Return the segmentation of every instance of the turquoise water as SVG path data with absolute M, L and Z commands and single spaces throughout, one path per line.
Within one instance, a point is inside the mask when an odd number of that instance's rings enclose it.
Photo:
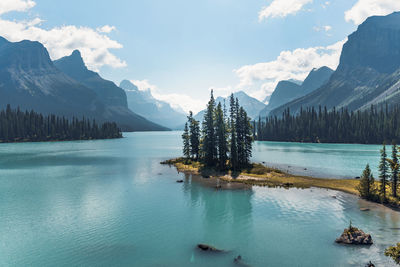
M 276 166 L 292 173 L 321 177 L 338 178 L 352 178 L 360 176 L 367 163 L 370 165 L 374 175 L 378 177 L 377 169 L 379 164 L 381 145 L 345 144 L 323 144 L 301 143 L 267 142 L 254 142 L 253 160 L 259 162 L 266 162 L 267 165 Z M 387 152 L 390 156 L 391 151 L 391 147 L 387 145 Z
M 175 169 L 158 164 L 161 160 L 180 155 L 180 133 L 169 132 L 165 133 L 139 133 L 125 134 L 125 139 L 73 142 L 9 144 L 0 144 L 0 266 L 233 266 L 233 258 L 240 254 L 249 266 L 362 266 L 370 260 L 381 266 L 390 266 L 394 263 L 382 255 L 384 248 L 400 240 L 400 214 L 388 209 L 359 200 L 353 196 L 338 192 L 318 189 L 298 190 L 255 188 L 247 190 L 218 191 L 203 184 L 190 176 L 177 173 Z M 301 166 L 310 166 L 306 158 L 317 153 L 301 153 L 301 144 L 257 143 L 255 158 L 281 164 L 287 162 L 283 152 L 297 156 L 289 164 Z M 372 247 L 349 247 L 337 245 L 333 242 L 352 219 L 353 223 L 372 235 L 375 243 Z M 195 245 L 201 241 L 229 251 L 220 255 L 207 255 L 196 250 Z M 330 171 L 334 162 L 342 162 L 342 153 L 337 152 L 327 153 L 320 153 L 321 161 L 328 154 Z M 329 145 L 329 151 L 342 151 L 342 145 Z M 358 151 L 345 155 L 357 163 Z M 359 207 L 369 207 L 371 211 L 361 212 Z M 347 147 L 359 151 L 359 145 Z M 177 184 L 176 179 L 183 179 L 185 183 Z M 262 148 L 268 148 L 263 156 Z M 351 173 L 353 168 L 343 170 Z M 308 151 L 308 144 L 303 147 Z

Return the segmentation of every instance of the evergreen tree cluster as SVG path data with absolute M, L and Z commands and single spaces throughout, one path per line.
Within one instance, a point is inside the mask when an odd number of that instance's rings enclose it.
M 375 144 L 381 144 L 386 141 L 390 143 L 400 137 L 400 108 L 397 106 L 389 109 L 388 106 L 377 109 L 373 105 L 369 110 L 350 112 L 346 109 L 335 110 L 328 111 L 326 107 L 301 109 L 299 113 L 294 115 L 290 113 L 289 109 L 285 110 L 282 117 L 267 117 L 265 121 L 259 120 L 256 126 L 256 140 L 267 141 L 311 142 L 332 143 L 352 143 Z
M 92 122 L 84 118 L 80 120 L 76 118 L 70 120 L 64 117 L 60 117 L 55 115 L 49 115 L 45 116 L 33 111 L 21 111 L 19 108 L 15 110 L 8 105 L 6 109 L 0 112 L 0 142 L 26 142 L 49 141 L 78 140 L 103 139 L 120 138 L 122 137 L 121 130 L 117 127 L 116 123 L 111 123 L 107 122 L 99 125 L 93 120 Z
M 239 104 L 238 99 L 231 95 L 229 117 L 225 106 L 220 103 L 217 106 L 212 92 L 208 103 L 201 129 L 200 128 L 200 123 L 194 119 L 192 112 L 190 112 L 182 137 L 183 141 L 183 154 L 188 159 L 200 160 L 207 166 L 211 166 L 216 167 L 221 170 L 225 170 L 229 168 L 235 170 L 243 168 L 249 165 L 252 152 L 252 144 L 253 138 L 251 122 L 246 112 Z
M 385 142 L 380 152 L 381 155 L 379 167 L 379 175 L 380 185 L 379 187 L 375 186 L 375 181 L 373 177 L 372 173 L 368 164 L 362 174 L 358 188 L 357 188 L 359 192 L 361 197 L 366 199 L 373 200 L 379 200 L 384 203 L 388 202 L 388 195 L 396 199 L 397 199 L 398 195 L 397 193 L 399 185 L 398 184 L 400 172 L 399 170 L 400 166 L 398 158 L 398 147 L 394 142 L 392 146 L 392 151 L 391 158 L 387 157 L 386 147 Z M 391 187 L 390 188 L 390 192 L 387 192 L 387 186 Z

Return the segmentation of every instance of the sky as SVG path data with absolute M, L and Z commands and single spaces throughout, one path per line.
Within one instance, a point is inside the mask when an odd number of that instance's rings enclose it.
M 204 108 L 212 88 L 216 96 L 226 96 L 233 92 L 242 90 L 261 101 L 271 94 L 279 81 L 289 79 L 303 80 L 312 69 L 325 66 L 335 69 L 339 62 L 340 53 L 347 36 L 370 15 L 384 15 L 400 10 L 400 0 L 200 0 L 116 0 L 112 1 L 100 0 L 0 0 L 0 35 L 11 41 L 19 41 L 24 39 L 40 41 L 46 46 L 53 60 L 70 54 L 75 49 L 79 49 L 87 66 L 118 85 L 124 78 L 132 81 L 142 90 L 150 89 L 154 96 L 184 110 L 197 112 Z

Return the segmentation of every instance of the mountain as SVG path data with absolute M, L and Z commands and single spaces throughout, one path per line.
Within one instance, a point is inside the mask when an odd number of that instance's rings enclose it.
M 253 119 L 257 118 L 261 110 L 265 108 L 266 105 L 258 100 L 252 97 L 251 97 L 244 92 L 243 91 L 239 91 L 239 92 L 234 93 L 234 97 L 239 99 L 239 103 L 246 111 L 248 116 Z M 216 99 L 216 103 L 218 106 L 218 103 L 224 104 L 225 101 L 226 108 L 229 112 L 230 104 L 230 96 L 225 98 L 221 97 L 217 97 Z M 197 120 L 202 121 L 204 116 L 205 110 L 202 110 L 193 117 Z
M 76 50 L 70 55 L 54 61 L 54 65 L 60 70 L 67 75 L 92 91 L 96 94 L 98 101 L 104 104 L 104 110 L 100 114 L 101 120 L 110 121 L 114 121 L 122 128 L 127 131 L 167 130 L 166 128 L 149 121 L 143 117 L 131 111 L 128 107 L 126 94 L 124 90 L 114 84 L 113 82 L 103 79 L 98 73 L 88 70 L 83 60 L 79 51 Z
M 56 68 L 51 60 L 47 51 L 42 44 L 38 42 L 24 41 L 14 43 L 10 42 L 5 39 L 0 37 L 0 108 L 5 108 L 8 103 L 13 107 L 19 107 L 22 109 L 33 109 L 38 112 L 43 113 L 53 113 L 58 115 L 73 116 L 94 116 L 105 111 L 105 106 L 97 97 L 95 92 L 86 87 L 65 74 Z
M 371 104 L 378 105 L 387 105 L 400 104 L 400 13 L 396 12 L 386 16 L 376 16 L 370 17 L 363 23 L 359 26 L 357 30 L 348 37 L 348 41 L 344 44 L 338 68 L 332 75 L 329 81 L 319 89 L 305 96 L 295 100 L 272 111 L 271 114 L 276 115 L 281 115 L 284 109 L 290 108 L 291 112 L 298 112 L 300 108 L 325 106 L 329 109 L 346 107 L 350 110 L 363 110 L 369 108 Z
M 308 94 L 313 91 L 320 87 L 328 81 L 333 72 L 334 71 L 327 67 L 322 67 L 318 69 L 314 69 L 309 73 L 304 82 L 300 82 L 293 80 L 284 81 L 280 81 L 274 91 L 271 95 L 268 105 L 260 112 L 260 116 L 263 117 L 267 116 L 272 110 L 293 100 Z
M 120 88 L 124 89 L 127 96 L 128 107 L 134 112 L 144 117 L 149 120 L 165 126 L 172 129 L 181 129 L 188 117 L 183 112 L 179 112 L 172 108 L 171 105 L 166 102 L 155 99 L 151 94 L 150 90 L 144 91 L 140 91 L 134 84 L 127 80 L 123 80 L 120 84 Z

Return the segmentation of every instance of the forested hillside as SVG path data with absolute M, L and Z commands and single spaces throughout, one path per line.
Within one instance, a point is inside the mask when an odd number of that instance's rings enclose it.
M 8 105 L 6 109 L 0 112 L 0 142 L 26 142 L 49 141 L 81 140 L 102 139 L 121 138 L 122 136 L 121 130 L 117 127 L 116 123 L 109 122 L 98 125 L 95 121 L 91 121 L 84 118 L 80 119 L 74 118 L 70 120 L 64 117 L 60 117 L 55 115 L 44 115 L 31 111 L 22 111 L 18 109 L 14 110 Z

